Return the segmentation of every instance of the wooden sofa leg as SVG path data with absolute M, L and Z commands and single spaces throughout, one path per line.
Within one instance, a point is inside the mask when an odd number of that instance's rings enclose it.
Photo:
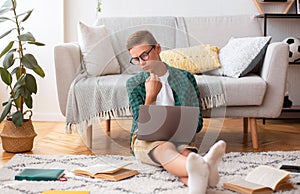
M 93 128 L 91 124 L 90 127 L 89 125 L 87 129 L 86 140 L 86 144 L 88 147 L 88 148 L 92 149 L 93 139 L 93 132 L 92 134 Z
M 109 120 L 105 120 L 105 131 L 108 135 L 110 132 L 111 119 L 107 119 Z
M 246 117 L 247 118 L 243 118 L 243 130 L 244 134 L 247 134 L 248 132 L 248 118 Z
M 258 142 L 257 127 L 256 118 L 249 118 L 250 122 L 250 126 L 251 130 L 252 141 L 253 149 L 258 149 Z

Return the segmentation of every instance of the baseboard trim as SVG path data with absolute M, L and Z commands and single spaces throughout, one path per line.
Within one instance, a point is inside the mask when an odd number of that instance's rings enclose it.
M 55 113 L 41 113 L 33 112 L 32 121 L 43 121 L 48 122 L 46 121 L 53 122 L 65 122 L 66 118 L 61 114 Z

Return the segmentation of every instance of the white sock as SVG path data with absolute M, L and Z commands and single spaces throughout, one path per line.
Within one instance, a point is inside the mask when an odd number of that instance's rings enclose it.
M 189 194 L 205 194 L 206 192 L 208 182 L 209 170 L 209 169 L 208 165 L 201 156 L 193 152 L 188 155 L 187 160 L 186 167 L 188 174 L 188 182 Z
M 209 151 L 203 158 L 208 164 L 210 172 L 208 180 L 208 185 L 212 187 L 216 186 L 218 184 L 219 180 L 219 178 L 218 165 L 223 155 L 225 154 L 226 144 L 223 140 L 220 140 L 211 147 Z

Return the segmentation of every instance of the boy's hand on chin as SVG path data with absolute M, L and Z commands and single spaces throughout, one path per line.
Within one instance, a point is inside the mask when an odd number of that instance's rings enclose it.
M 147 79 L 145 83 L 146 95 L 146 99 L 145 104 L 151 104 L 156 101 L 156 98 L 162 87 L 162 84 L 159 78 L 156 74 L 152 73 L 149 74 L 151 75 Z

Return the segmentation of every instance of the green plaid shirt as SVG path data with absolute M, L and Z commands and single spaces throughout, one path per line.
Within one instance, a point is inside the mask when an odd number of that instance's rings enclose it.
M 195 106 L 200 108 L 199 119 L 197 130 L 197 134 L 202 128 L 202 124 L 203 120 L 201 111 L 200 94 L 197 84 L 193 75 L 186 71 L 171 67 L 166 64 L 169 72 L 168 82 L 172 90 L 175 102 L 175 106 Z M 145 82 L 149 75 L 148 73 L 143 71 L 127 80 L 126 86 L 129 98 L 130 108 L 131 106 L 133 116 L 132 127 L 130 137 L 130 146 L 131 144 L 133 134 L 137 131 L 138 125 L 138 118 L 140 105 L 142 105 L 145 103 L 146 93 L 145 86 Z

